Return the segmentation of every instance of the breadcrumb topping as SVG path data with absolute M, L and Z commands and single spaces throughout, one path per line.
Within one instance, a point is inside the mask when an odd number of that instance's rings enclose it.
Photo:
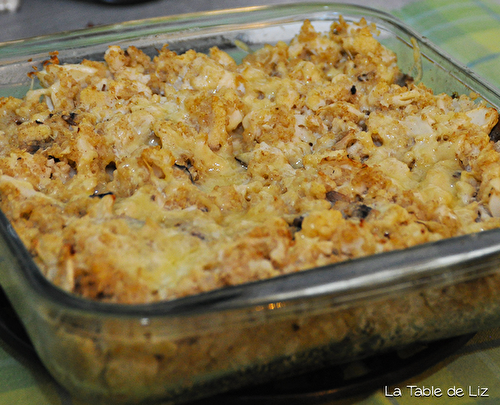
M 308 20 L 292 42 L 266 46 L 237 63 L 226 53 L 214 47 L 208 55 L 191 50 L 179 55 L 165 47 L 152 59 L 134 46 L 125 50 L 111 45 L 101 62 L 84 60 L 80 64 L 60 65 L 56 57 L 36 75 L 44 88 L 29 91 L 23 99 L 0 98 L 0 205 L 46 277 L 61 288 L 89 298 L 112 302 L 139 303 L 166 300 L 446 238 L 500 227 L 500 154 L 488 135 L 499 119 L 496 111 L 465 96 L 436 94 L 398 71 L 396 55 L 376 41 L 373 28 L 363 21 L 349 25 L 341 19 L 328 33 L 317 33 Z

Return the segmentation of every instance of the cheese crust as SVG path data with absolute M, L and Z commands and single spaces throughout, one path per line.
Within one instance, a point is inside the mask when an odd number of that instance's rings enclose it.
M 84 60 L 80 64 L 60 65 L 55 57 L 37 76 L 44 88 L 29 91 L 24 98 L 0 98 L 0 205 L 46 277 L 65 290 L 90 298 L 109 302 L 140 303 L 168 300 L 232 285 L 254 281 L 500 226 L 500 156 L 489 134 L 498 121 L 498 112 L 468 96 L 437 95 L 421 84 L 415 84 L 398 70 L 396 55 L 374 39 L 375 28 L 364 23 L 348 24 L 341 19 L 328 33 L 317 33 L 308 20 L 290 44 L 269 45 L 248 55 L 239 65 L 221 49 L 213 48 L 208 55 L 191 50 L 179 56 L 166 46 L 152 59 L 137 48 L 109 47 L 102 62 Z

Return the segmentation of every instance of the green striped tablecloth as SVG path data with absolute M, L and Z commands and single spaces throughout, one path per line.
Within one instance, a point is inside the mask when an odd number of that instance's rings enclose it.
M 487 405 L 500 404 L 500 329 L 479 332 L 461 351 L 421 375 L 385 390 L 383 386 L 376 392 L 362 399 L 351 399 L 333 403 L 332 405 L 349 404 L 365 405 L 450 404 L 464 405 L 475 404 Z M 392 12 L 439 46 L 458 61 L 473 69 L 494 85 L 500 88 L 500 3 L 489 0 L 425 0 L 418 1 Z M 28 361 L 0 340 L 0 405 L 80 405 L 79 400 L 72 398 L 54 383 L 41 367 Z M 442 396 L 428 398 L 411 395 L 409 386 L 441 388 Z M 471 394 L 477 395 L 481 393 L 478 387 L 487 388 L 487 397 L 476 397 L 469 395 L 469 386 Z M 450 396 L 453 392 L 453 387 L 464 389 L 464 396 Z M 390 396 L 385 393 L 397 393 L 397 389 L 401 390 L 402 397 Z
M 400 10 L 392 11 L 395 15 L 417 30 L 422 35 L 428 38 L 455 59 L 475 71 L 500 89 L 500 1 L 488 0 L 425 0 L 414 2 Z

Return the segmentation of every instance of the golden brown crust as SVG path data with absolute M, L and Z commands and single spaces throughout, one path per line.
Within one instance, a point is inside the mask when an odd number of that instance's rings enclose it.
M 374 28 L 362 21 L 349 25 L 341 19 L 327 34 L 317 33 L 307 20 L 293 42 L 266 46 L 247 56 L 239 66 L 222 50 L 213 47 L 208 56 L 191 50 L 180 56 L 165 47 L 152 59 L 136 48 L 109 47 L 102 62 L 85 61 L 77 65 L 49 64 L 37 75 L 44 88 L 30 91 L 24 99 L 6 98 L 0 100 L 0 178 L 1 206 L 46 276 L 60 287 L 93 299 L 130 303 L 159 301 L 270 277 L 358 257 L 500 226 L 500 156 L 488 135 L 498 119 L 497 112 L 464 96 L 456 98 L 410 83 L 400 87 L 396 57 L 373 37 Z

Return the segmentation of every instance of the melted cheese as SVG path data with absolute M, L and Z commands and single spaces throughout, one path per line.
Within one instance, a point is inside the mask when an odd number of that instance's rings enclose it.
M 500 155 L 488 135 L 498 119 L 498 112 L 464 96 L 454 98 L 411 83 L 400 87 L 396 56 L 377 42 L 367 24 L 335 23 L 329 33 L 317 33 L 307 21 L 292 42 L 266 46 L 247 56 L 239 66 L 226 53 L 214 47 L 208 56 L 191 50 L 180 56 L 164 47 L 153 60 L 135 48 L 110 47 L 102 61 L 68 65 L 49 64 L 38 75 L 44 89 L 29 92 L 24 99 L 5 98 L 0 100 L 0 179 L 1 205 L 46 277 L 66 290 L 94 299 L 131 303 L 165 300 L 268 277 L 500 226 Z

